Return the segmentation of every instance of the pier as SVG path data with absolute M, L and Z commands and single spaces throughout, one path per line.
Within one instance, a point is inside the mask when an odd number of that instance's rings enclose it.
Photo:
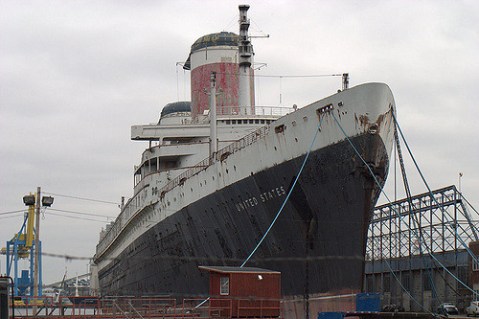
M 364 286 L 366 291 L 380 295 L 380 302 L 373 311 L 327 312 L 331 305 L 340 307 L 343 296 L 328 296 L 328 305 L 318 310 L 318 318 L 327 319 L 352 317 L 361 318 L 437 318 L 436 308 L 445 301 L 454 303 L 462 314 L 474 296 L 465 288 L 479 286 L 479 279 L 475 275 L 476 265 L 468 253 L 479 254 L 477 223 L 477 212 L 466 207 L 467 200 L 453 185 L 432 192 L 418 195 L 389 204 L 376 207 L 369 229 Z M 87 296 L 73 297 L 80 287 L 81 295 L 87 295 L 94 290 L 90 285 L 90 273 L 42 287 L 63 290 L 70 296 L 21 296 L 14 296 L 12 282 L 5 277 L 0 278 L 3 286 L 1 308 L 2 319 L 25 318 L 91 319 L 180 318 L 288 318 L 288 300 L 282 300 L 280 295 L 248 297 L 222 296 L 220 291 L 210 292 L 211 296 L 204 296 L 182 299 L 171 296 L 155 296 L 135 297 L 131 296 L 103 297 Z M 207 271 L 224 274 L 226 267 L 203 267 Z M 413 231 L 419 231 L 424 242 L 423 249 L 415 239 Z M 469 251 L 460 247 L 463 242 L 469 243 Z M 385 308 L 395 305 L 397 309 L 386 312 Z M 409 290 L 410 294 L 401 293 L 404 288 Z M 235 272 L 234 267 L 229 267 L 231 274 Z M 464 281 L 464 288 L 456 279 Z M 78 278 L 82 279 L 82 285 L 78 285 Z M 448 219 L 452 216 L 454 223 Z

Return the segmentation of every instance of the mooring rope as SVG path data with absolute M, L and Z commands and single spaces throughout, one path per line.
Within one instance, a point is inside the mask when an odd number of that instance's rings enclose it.
M 345 136 L 349 143 L 353 148 L 356 154 L 367 168 L 370 174 L 379 188 L 381 192 L 386 198 L 390 204 L 392 203 L 382 187 L 374 173 L 370 167 L 366 162 L 350 139 L 337 119 L 333 113 L 331 113 L 335 121 Z M 427 245 L 425 245 L 427 252 L 430 256 L 433 259 L 448 273 L 458 282 L 475 295 L 479 294 L 461 280 L 454 274 L 443 264 L 434 256 Z M 423 309 L 427 312 L 423 306 L 419 304 L 411 294 L 405 288 L 401 283 L 394 272 L 389 262 L 386 259 L 385 261 L 387 265 L 394 277 L 398 282 L 401 288 Z M 412 230 L 415 236 L 418 240 L 420 245 L 424 243 L 421 242 L 421 237 L 417 235 L 417 231 Z M 396 214 L 403 220 L 403 216 L 397 212 L 395 208 L 393 208 Z
M 321 127 L 322 121 L 324 117 L 320 116 L 319 122 L 313 138 L 310 145 L 299 171 L 288 193 L 282 204 L 275 217 L 272 221 L 270 225 L 260 240 L 247 258 L 243 262 L 240 267 L 242 268 L 250 259 L 255 253 L 262 243 L 274 225 L 276 221 L 281 214 L 294 189 L 297 182 L 302 173 L 306 163 L 308 159 L 317 137 Z

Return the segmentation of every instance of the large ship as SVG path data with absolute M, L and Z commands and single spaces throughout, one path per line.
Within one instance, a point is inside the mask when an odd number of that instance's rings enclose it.
M 149 141 L 134 172 L 134 196 L 121 205 L 121 213 L 101 234 L 94 258 L 101 295 L 130 295 L 167 294 L 175 296 L 204 296 L 208 294 L 208 276 L 197 268 L 204 265 L 253 266 L 282 272 L 283 317 L 316 316 L 318 310 L 349 309 L 355 306 L 352 295 L 362 289 L 367 230 L 371 215 L 387 175 L 394 134 L 393 126 L 394 98 L 388 86 L 381 83 L 368 83 L 349 88 L 345 76 L 342 89 L 327 97 L 303 107 L 278 108 L 256 106 L 254 98 L 254 55 L 248 32 L 247 5 L 240 7 L 239 34 L 223 32 L 203 36 L 194 43 L 184 68 L 191 71 L 191 102 L 174 102 L 164 106 L 158 124 L 131 126 L 131 140 Z

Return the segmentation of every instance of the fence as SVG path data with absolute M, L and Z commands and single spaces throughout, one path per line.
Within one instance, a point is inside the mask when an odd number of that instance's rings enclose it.
M 22 304 L 16 303 L 15 308 L 14 318 L 27 319 L 39 318 L 60 319 L 135 319 L 156 318 L 160 319 L 215 318 L 221 319 L 234 318 L 278 318 L 280 311 L 280 300 L 264 300 L 241 298 L 198 298 L 184 299 L 179 302 L 175 298 L 167 297 L 107 297 L 103 298 L 93 297 L 74 297 L 66 298 L 43 297 L 39 298 L 22 298 Z

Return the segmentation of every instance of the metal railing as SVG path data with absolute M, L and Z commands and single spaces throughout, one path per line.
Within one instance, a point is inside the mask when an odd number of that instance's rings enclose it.
M 41 309 L 36 314 L 32 313 L 31 308 L 28 304 L 21 306 L 16 306 L 15 318 L 28 319 L 38 318 L 61 319 L 142 319 L 148 318 L 165 319 L 180 319 L 196 318 L 200 319 L 215 318 L 235 318 L 239 317 L 262 318 L 278 318 L 281 312 L 280 305 L 281 301 L 277 299 L 245 298 L 235 298 L 230 296 L 210 298 L 191 298 L 178 301 L 174 298 L 168 297 L 138 297 L 124 296 L 98 298 L 100 297 L 77 297 L 80 298 L 87 298 L 88 302 L 80 302 L 72 297 L 68 298 L 62 297 L 69 302 L 60 301 L 56 302 L 51 298 L 47 297 L 41 298 Z
M 196 165 L 179 175 L 162 188 L 160 190 L 160 198 L 162 198 L 166 192 L 167 192 L 178 186 L 183 184 L 186 180 L 204 170 L 213 164 L 214 160 L 219 161 L 223 161 L 230 155 L 256 142 L 261 139 L 268 134 L 269 130 L 269 126 L 264 126 L 257 130 L 234 142 L 218 151 L 217 153 L 206 158 Z
M 261 116 L 283 116 L 294 111 L 295 109 L 294 107 L 280 106 L 256 106 L 247 108 L 241 108 L 238 106 L 225 106 L 217 105 L 216 113 L 217 115 L 232 116 L 240 116 L 245 117 L 252 116 L 250 117 Z M 203 115 L 207 115 L 209 110 L 205 109 Z
M 269 132 L 269 126 L 263 126 L 240 139 L 219 150 L 216 154 L 211 155 L 189 169 L 185 171 L 169 182 L 157 192 L 161 201 L 165 194 L 179 185 L 183 185 L 186 180 L 206 169 L 216 161 L 223 161 L 232 154 L 252 144 L 265 137 Z M 116 219 L 114 223 L 97 246 L 97 253 L 101 254 L 129 223 L 136 214 L 136 212 L 143 206 L 135 204 L 136 198 L 140 195 L 141 191 L 127 202 L 124 209 Z

